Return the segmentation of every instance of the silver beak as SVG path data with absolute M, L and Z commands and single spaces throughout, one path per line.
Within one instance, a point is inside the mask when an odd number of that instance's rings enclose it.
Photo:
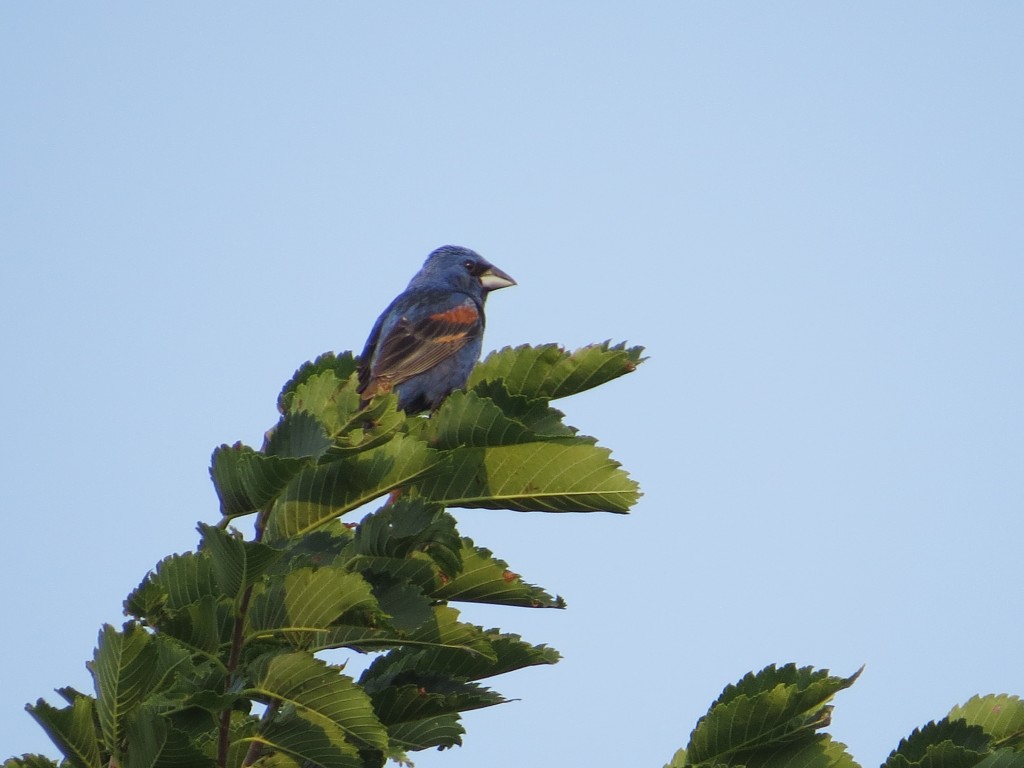
M 517 284 L 513 278 L 503 271 L 492 265 L 480 274 L 480 280 L 485 291 L 491 291 L 506 287 L 512 286 Z

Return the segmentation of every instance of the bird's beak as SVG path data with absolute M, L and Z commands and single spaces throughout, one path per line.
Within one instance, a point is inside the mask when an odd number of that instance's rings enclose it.
M 512 286 L 517 284 L 515 280 L 506 273 L 495 266 L 491 265 L 485 271 L 480 274 L 479 278 L 485 291 L 491 291 L 506 287 Z

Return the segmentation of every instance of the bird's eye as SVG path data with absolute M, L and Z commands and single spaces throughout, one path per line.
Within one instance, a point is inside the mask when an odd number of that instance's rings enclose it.
M 465 269 L 471 274 L 475 274 L 476 267 L 476 263 L 472 260 L 465 260 L 464 265 Z

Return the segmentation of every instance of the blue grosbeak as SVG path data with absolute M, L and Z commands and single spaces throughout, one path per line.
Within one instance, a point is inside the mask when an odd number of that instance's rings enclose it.
M 484 304 L 488 292 L 516 284 L 512 278 L 470 249 L 447 245 L 433 251 L 405 290 L 386 308 L 373 327 L 360 358 L 358 390 L 364 403 L 377 394 L 393 391 L 398 394 L 398 406 L 409 414 L 437 408 L 451 391 L 464 387 L 481 352 L 484 327 Z

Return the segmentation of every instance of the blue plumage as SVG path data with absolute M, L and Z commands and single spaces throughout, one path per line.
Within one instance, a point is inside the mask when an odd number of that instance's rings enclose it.
M 516 284 L 512 278 L 470 249 L 448 245 L 433 251 L 405 290 L 386 308 L 373 327 L 360 358 L 359 391 L 365 401 L 380 393 L 395 391 L 399 397 L 399 407 L 409 413 L 436 409 L 451 391 L 464 387 L 471 371 L 480 356 L 485 323 L 484 304 L 488 292 Z

